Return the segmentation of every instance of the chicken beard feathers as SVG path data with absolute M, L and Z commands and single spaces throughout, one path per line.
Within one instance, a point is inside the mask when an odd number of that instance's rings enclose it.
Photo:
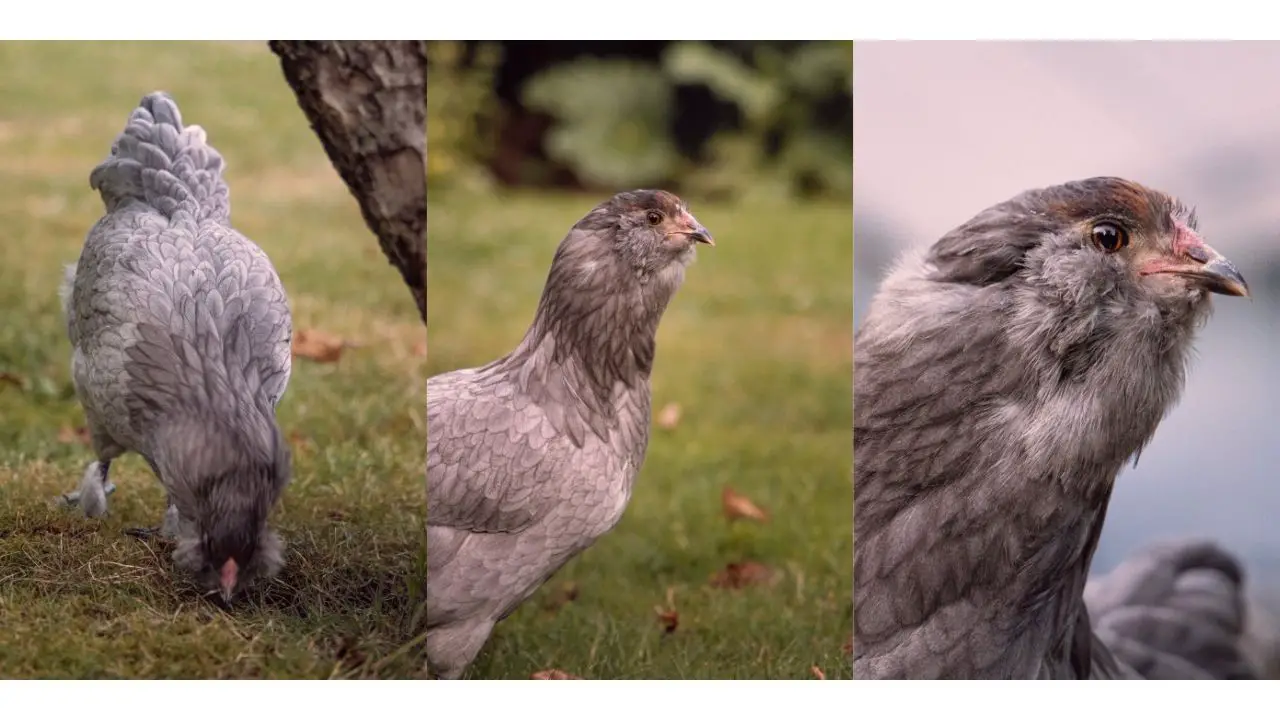
M 178 568 L 191 574 L 205 592 L 216 592 L 220 586 L 219 569 L 205 551 L 203 541 L 204 532 L 198 523 L 180 518 L 178 534 L 172 556 Z M 245 588 L 256 579 L 266 580 L 275 577 L 284 565 L 283 555 L 286 545 L 284 540 L 271 528 L 264 526 L 258 534 L 257 548 L 249 564 L 239 570 L 237 589 Z

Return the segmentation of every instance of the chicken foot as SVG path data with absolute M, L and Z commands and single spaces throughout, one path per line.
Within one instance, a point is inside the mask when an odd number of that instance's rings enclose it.
M 142 539 L 148 539 L 157 535 L 167 540 L 177 539 L 179 523 L 179 514 L 176 506 L 171 501 L 159 527 L 140 527 L 130 528 L 123 531 L 128 535 Z
M 107 514 L 107 497 L 116 491 L 116 486 L 108 480 L 108 476 L 111 460 L 100 460 L 92 463 L 87 467 L 77 491 L 60 496 L 69 508 L 79 506 L 87 517 L 97 518 Z

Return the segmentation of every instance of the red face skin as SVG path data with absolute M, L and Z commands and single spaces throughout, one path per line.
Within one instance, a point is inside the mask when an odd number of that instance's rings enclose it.
M 680 209 L 676 215 L 668 220 L 665 234 L 665 238 L 677 237 L 683 239 L 692 238 L 695 242 L 699 242 L 714 246 L 714 241 L 710 233 L 686 210 Z
M 1175 236 L 1171 254 L 1148 259 L 1139 266 L 1139 275 L 1170 274 L 1195 279 L 1205 284 L 1210 291 L 1237 296 L 1248 296 L 1248 286 L 1233 265 L 1204 242 L 1197 233 L 1182 222 L 1175 219 Z

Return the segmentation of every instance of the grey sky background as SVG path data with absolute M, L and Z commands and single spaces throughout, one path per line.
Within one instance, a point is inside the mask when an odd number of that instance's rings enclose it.
M 1202 236 L 1243 270 L 1255 299 L 1215 298 L 1216 312 L 1200 339 L 1183 400 L 1165 422 L 1135 468 L 1126 469 L 1118 481 L 1094 570 L 1103 571 L 1141 544 L 1164 537 L 1194 535 L 1213 537 L 1245 556 L 1257 583 L 1280 587 L 1280 432 L 1275 420 L 1280 385 L 1280 139 L 1280 42 L 1125 43 L 861 42 L 855 45 L 854 108 L 855 253 L 855 325 L 891 260 L 907 246 L 930 243 L 984 208 L 1024 190 L 1097 175 L 1118 175 L 1170 192 L 1197 207 Z

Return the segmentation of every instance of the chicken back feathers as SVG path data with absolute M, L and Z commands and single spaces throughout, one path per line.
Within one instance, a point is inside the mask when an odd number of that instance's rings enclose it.
M 158 474 L 180 521 L 178 561 L 209 582 L 228 559 L 235 560 L 242 576 L 273 573 L 280 565 L 281 542 L 265 528 L 265 518 L 289 479 L 289 453 L 275 420 L 275 408 L 285 391 L 291 373 L 291 316 L 283 286 L 266 253 L 230 225 L 230 201 L 221 158 L 199 126 L 184 126 L 177 104 L 164 92 L 145 96 L 112 146 L 111 155 L 91 172 L 90 183 L 101 194 L 106 212 L 89 232 L 77 265 L 68 271 L 64 291 L 68 334 L 73 348 L 73 377 L 100 463 L 129 450 L 143 455 Z

